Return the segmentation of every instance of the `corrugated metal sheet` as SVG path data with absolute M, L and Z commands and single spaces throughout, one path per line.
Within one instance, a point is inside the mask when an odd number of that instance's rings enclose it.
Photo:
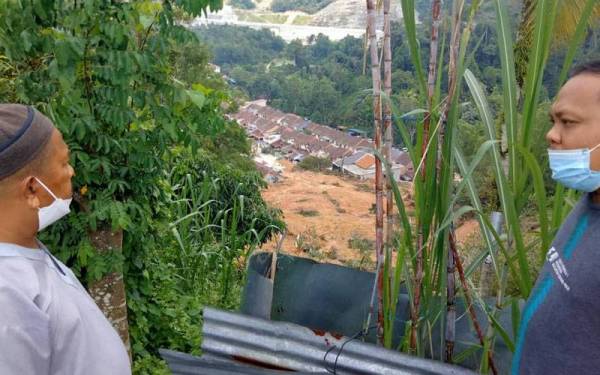
M 289 375 L 291 371 L 284 371 L 260 368 L 246 364 L 209 360 L 205 358 L 196 357 L 189 354 L 163 349 L 159 350 L 161 356 L 167 363 L 173 375 L 196 375 L 200 374 L 205 375 Z M 312 372 L 294 372 L 294 374 L 303 375 L 316 375 Z M 319 374 L 325 375 L 330 374 L 325 371 Z
M 350 341 L 347 337 L 334 336 L 325 332 L 315 332 L 307 328 L 293 324 L 281 322 L 275 322 L 211 308 L 204 308 L 203 342 L 202 347 L 204 353 L 203 360 L 228 361 L 234 360 L 277 369 L 321 373 L 328 369 L 340 375 L 351 374 L 395 375 L 404 374 L 475 374 L 467 369 L 438 362 L 410 356 L 355 340 Z M 343 351 L 338 349 L 343 346 Z

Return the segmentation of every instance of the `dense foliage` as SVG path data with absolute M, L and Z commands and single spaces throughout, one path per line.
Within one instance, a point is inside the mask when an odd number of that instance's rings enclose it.
M 0 101 L 32 104 L 50 116 L 62 132 L 72 151 L 72 163 L 77 173 L 74 180 L 75 198 L 74 213 L 43 236 L 50 248 L 85 280 L 92 281 L 111 271 L 124 272 L 128 302 L 130 330 L 137 372 L 155 362 L 148 354 L 155 355 L 159 346 L 191 352 L 199 350 L 200 306 L 209 303 L 227 306 L 235 305 L 245 257 L 252 248 L 265 240 L 282 225 L 278 212 L 268 208 L 259 194 L 263 181 L 248 157 L 250 148 L 242 128 L 224 118 L 223 108 L 235 108 L 220 77 L 208 66 L 209 54 L 207 48 L 199 43 L 195 35 L 176 23 L 175 11 L 195 15 L 221 7 L 221 0 L 107 2 L 99 0 L 80 2 L 2 1 L 0 6 Z M 87 234 L 101 228 L 124 232 L 123 251 L 99 254 L 94 249 Z
M 283 12 L 287 11 L 292 10 L 302 11 L 308 13 L 315 13 L 322 9 L 334 1 L 332 0 L 273 0 L 271 4 L 271 9 L 275 12 Z
M 371 105 L 369 97 L 371 86 L 370 72 L 364 70 L 365 53 L 363 40 L 349 37 L 335 43 L 323 35 L 315 36 L 307 46 L 297 41 L 285 44 L 281 38 L 266 30 L 261 31 L 227 26 L 213 26 L 199 31 L 201 37 L 214 50 L 214 62 L 235 81 L 236 85 L 246 91 L 251 98 L 266 98 L 272 106 L 287 112 L 293 112 L 317 122 L 330 125 L 341 125 L 366 130 L 370 135 L 372 130 Z M 468 59 L 471 63 L 471 70 L 480 77 L 488 92 L 500 97 L 501 74 L 500 61 L 496 45 L 496 27 L 493 8 L 488 3 L 480 13 L 470 42 Z M 400 113 L 406 113 L 419 107 L 415 74 L 404 30 L 399 24 L 392 24 L 393 68 L 392 80 L 394 99 Z M 565 46 L 558 44 L 552 50 L 544 80 L 544 87 L 548 87 L 550 91 L 543 93 L 545 98 L 552 97 L 555 93 L 556 85 L 566 50 Z M 596 29 L 590 33 L 577 59 L 581 62 L 596 55 L 600 41 L 600 31 Z M 418 35 L 423 61 L 427 61 L 426 52 L 430 43 L 427 27 L 424 23 L 419 29 Z M 518 4 L 510 9 L 517 18 Z M 442 90 L 447 82 L 442 79 Z

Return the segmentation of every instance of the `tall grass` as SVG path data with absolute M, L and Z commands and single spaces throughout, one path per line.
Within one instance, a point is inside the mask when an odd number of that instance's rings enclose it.
M 409 294 L 414 316 L 407 324 L 403 341 L 397 348 L 424 356 L 433 346 L 433 327 L 439 327 L 439 337 L 452 334 L 454 291 L 479 305 L 486 313 L 490 329 L 473 348 L 481 353 L 481 372 L 495 371 L 492 354 L 495 342 L 502 339 L 511 349 L 520 317 L 518 300 L 529 297 L 534 283 L 530 253 L 538 253 L 533 266 L 538 267 L 555 233 L 569 210 L 565 202 L 565 190 L 558 185 L 553 196 L 548 195 L 543 182 L 542 169 L 533 154 L 531 140 L 542 89 L 542 79 L 550 50 L 558 0 L 537 0 L 533 40 L 523 91 L 519 93 L 515 75 L 514 42 L 506 2 L 502 0 L 493 0 L 496 18 L 498 48 L 501 64 L 503 99 L 499 116 L 508 140 L 508 154 L 502 155 L 495 123 L 500 120 L 493 115 L 483 86 L 467 65 L 469 40 L 481 1 L 471 1 L 466 13 L 464 0 L 453 1 L 450 43 L 439 51 L 436 62 L 430 63 L 427 71 L 422 63 L 414 12 L 414 0 L 402 0 L 405 33 L 416 73 L 422 108 L 427 108 L 422 123 L 432 123 L 427 135 L 425 126 L 418 126 L 415 144 L 394 103 L 387 96 L 382 97 L 392 105 L 396 125 L 416 169 L 414 183 L 415 211 L 409 216 L 396 182 L 391 181 L 396 207 L 400 216 L 400 227 L 393 247 L 398 250 L 394 261 L 387 251 L 384 263 L 384 344 L 391 348 L 397 303 L 401 285 L 405 286 Z M 458 98 L 468 96 L 476 107 L 487 138 L 475 155 L 469 155 L 470 164 L 458 147 L 456 141 L 460 111 Z M 491 157 L 495 183 L 505 226 L 502 237 L 493 227 L 480 200 L 478 188 L 473 179 L 480 161 L 486 156 Z M 460 255 L 454 257 L 448 252 L 456 246 L 451 224 L 467 213 L 473 214 L 478 220 L 482 237 L 482 250 L 471 263 L 463 265 Z M 474 288 L 471 279 L 487 255 L 491 257 L 498 290 L 495 307 L 487 306 Z M 532 242 L 521 224 L 527 205 L 533 199 L 540 230 Z M 561 78 L 563 83 L 577 47 L 584 38 L 585 28 L 581 25 L 570 43 Z M 506 308 L 513 311 L 513 332 L 500 325 L 497 318 L 499 311 Z M 436 358 L 452 360 L 452 353 L 442 353 L 443 349 L 453 347 L 440 343 L 440 353 L 429 353 Z M 454 288 L 453 261 L 460 272 L 460 287 Z M 458 206 L 458 196 L 465 190 L 471 204 Z M 441 76 L 448 77 L 448 92 L 441 93 Z M 583 19 L 589 18 L 592 6 L 588 4 L 584 11 Z M 517 287 L 507 296 L 508 279 Z M 462 177 L 460 183 L 454 180 L 455 171 Z M 443 62 L 448 52 L 450 64 L 446 67 Z M 455 361 L 469 353 L 457 353 Z M 472 313 L 473 324 L 479 323 Z
M 257 218 L 247 221 L 249 200 L 243 193 L 242 182 L 236 184 L 231 191 L 225 191 L 219 177 L 212 177 L 203 171 L 200 180 L 190 174 L 180 176 L 173 174 L 169 178 L 174 198 L 171 203 L 175 219 L 169 225 L 171 233 L 179 246 L 173 259 L 178 270 L 181 283 L 186 289 L 219 296 L 221 306 L 234 304 L 233 288 L 242 284 L 244 263 L 254 249 L 263 242 L 273 232 L 279 230 L 275 225 L 260 226 Z

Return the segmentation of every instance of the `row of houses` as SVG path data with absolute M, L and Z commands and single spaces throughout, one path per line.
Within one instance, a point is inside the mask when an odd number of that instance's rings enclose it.
M 374 178 L 375 172 L 375 158 L 372 151 L 375 145 L 372 140 L 360 135 L 360 131 L 352 130 L 347 132 L 315 123 L 297 115 L 283 112 L 266 105 L 266 101 L 258 101 L 248 103 L 232 116 L 246 131 L 250 138 L 254 140 L 253 146 L 255 153 L 262 153 L 269 150 L 279 153 L 282 157 L 294 162 L 299 162 L 309 155 L 324 158 L 331 159 L 332 168 L 362 179 Z M 395 178 L 402 180 L 412 180 L 413 168 L 408 152 L 396 148 L 392 148 L 391 166 Z

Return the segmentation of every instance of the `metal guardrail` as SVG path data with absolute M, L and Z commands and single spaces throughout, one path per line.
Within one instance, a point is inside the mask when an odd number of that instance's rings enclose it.
M 382 348 L 345 337 L 312 330 L 295 324 L 271 321 L 207 307 L 204 311 L 203 342 L 202 349 L 204 354 L 203 359 L 217 362 L 234 361 L 273 369 L 299 371 L 311 373 L 326 373 L 327 371 L 341 375 L 358 374 L 389 375 L 412 374 L 475 374 L 469 370 L 439 362 L 411 356 Z

